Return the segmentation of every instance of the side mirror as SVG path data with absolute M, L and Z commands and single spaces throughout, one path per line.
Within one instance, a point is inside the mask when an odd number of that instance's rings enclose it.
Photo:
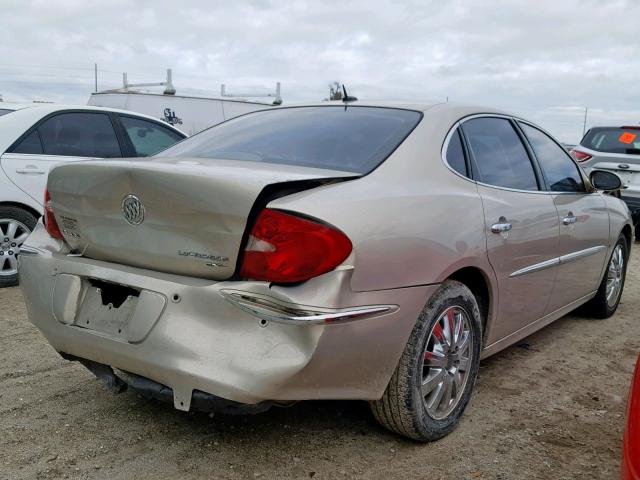
M 596 189 L 608 192 L 619 190 L 622 188 L 622 182 L 620 178 L 615 174 L 611 172 L 602 170 L 593 170 L 590 174 L 589 178 L 591 183 Z

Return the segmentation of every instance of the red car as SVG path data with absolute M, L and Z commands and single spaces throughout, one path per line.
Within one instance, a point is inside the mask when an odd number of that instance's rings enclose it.
M 622 480 L 640 480 L 640 356 L 636 365 L 629 396 L 627 414 L 627 424 L 623 444 Z

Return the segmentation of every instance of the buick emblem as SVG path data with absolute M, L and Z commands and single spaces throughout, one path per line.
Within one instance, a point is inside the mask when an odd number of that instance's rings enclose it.
M 125 219 L 129 224 L 133 225 L 137 225 L 141 224 L 144 220 L 145 213 L 145 209 L 143 204 L 137 196 L 129 194 L 125 197 L 122 202 L 122 209 L 123 215 Z

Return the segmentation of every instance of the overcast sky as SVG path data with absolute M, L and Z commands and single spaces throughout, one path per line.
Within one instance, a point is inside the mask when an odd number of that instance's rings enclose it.
M 346 83 L 351 93 L 363 99 L 388 99 L 468 102 L 505 108 L 541 124 L 565 142 L 577 142 L 582 135 L 584 107 L 589 106 L 587 126 L 601 123 L 640 123 L 640 0 L 603 0 L 487 0 L 387 1 L 365 0 L 315 1 L 112 0 L 95 3 L 84 0 L 1 0 L 0 5 L 0 92 L 6 101 L 45 100 L 85 104 L 93 87 L 93 63 L 99 64 L 99 90 L 121 86 L 121 72 L 128 72 L 130 82 L 160 81 L 170 66 L 178 92 L 219 92 L 221 82 L 230 90 L 272 91 L 280 80 L 285 101 L 320 100 L 328 95 L 327 83 L 336 80 Z

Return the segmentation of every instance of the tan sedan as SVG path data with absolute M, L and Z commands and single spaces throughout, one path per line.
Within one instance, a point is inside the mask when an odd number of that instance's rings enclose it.
M 456 105 L 382 105 L 351 102 L 276 109 L 240 116 L 188 139 L 149 159 L 76 162 L 55 168 L 49 176 L 45 219 L 21 249 L 20 276 L 30 318 L 62 356 L 83 362 L 115 392 L 130 387 L 149 397 L 170 401 L 180 410 L 260 411 L 276 404 L 309 399 L 368 399 L 376 418 L 389 429 L 419 441 L 435 440 L 452 431 L 469 400 L 481 359 L 503 349 L 585 303 L 589 313 L 602 319 L 615 313 L 622 291 L 633 231 L 626 205 L 607 192 L 621 188 L 615 174 L 595 171 L 589 180 L 556 140 L 530 122 L 494 110 Z

